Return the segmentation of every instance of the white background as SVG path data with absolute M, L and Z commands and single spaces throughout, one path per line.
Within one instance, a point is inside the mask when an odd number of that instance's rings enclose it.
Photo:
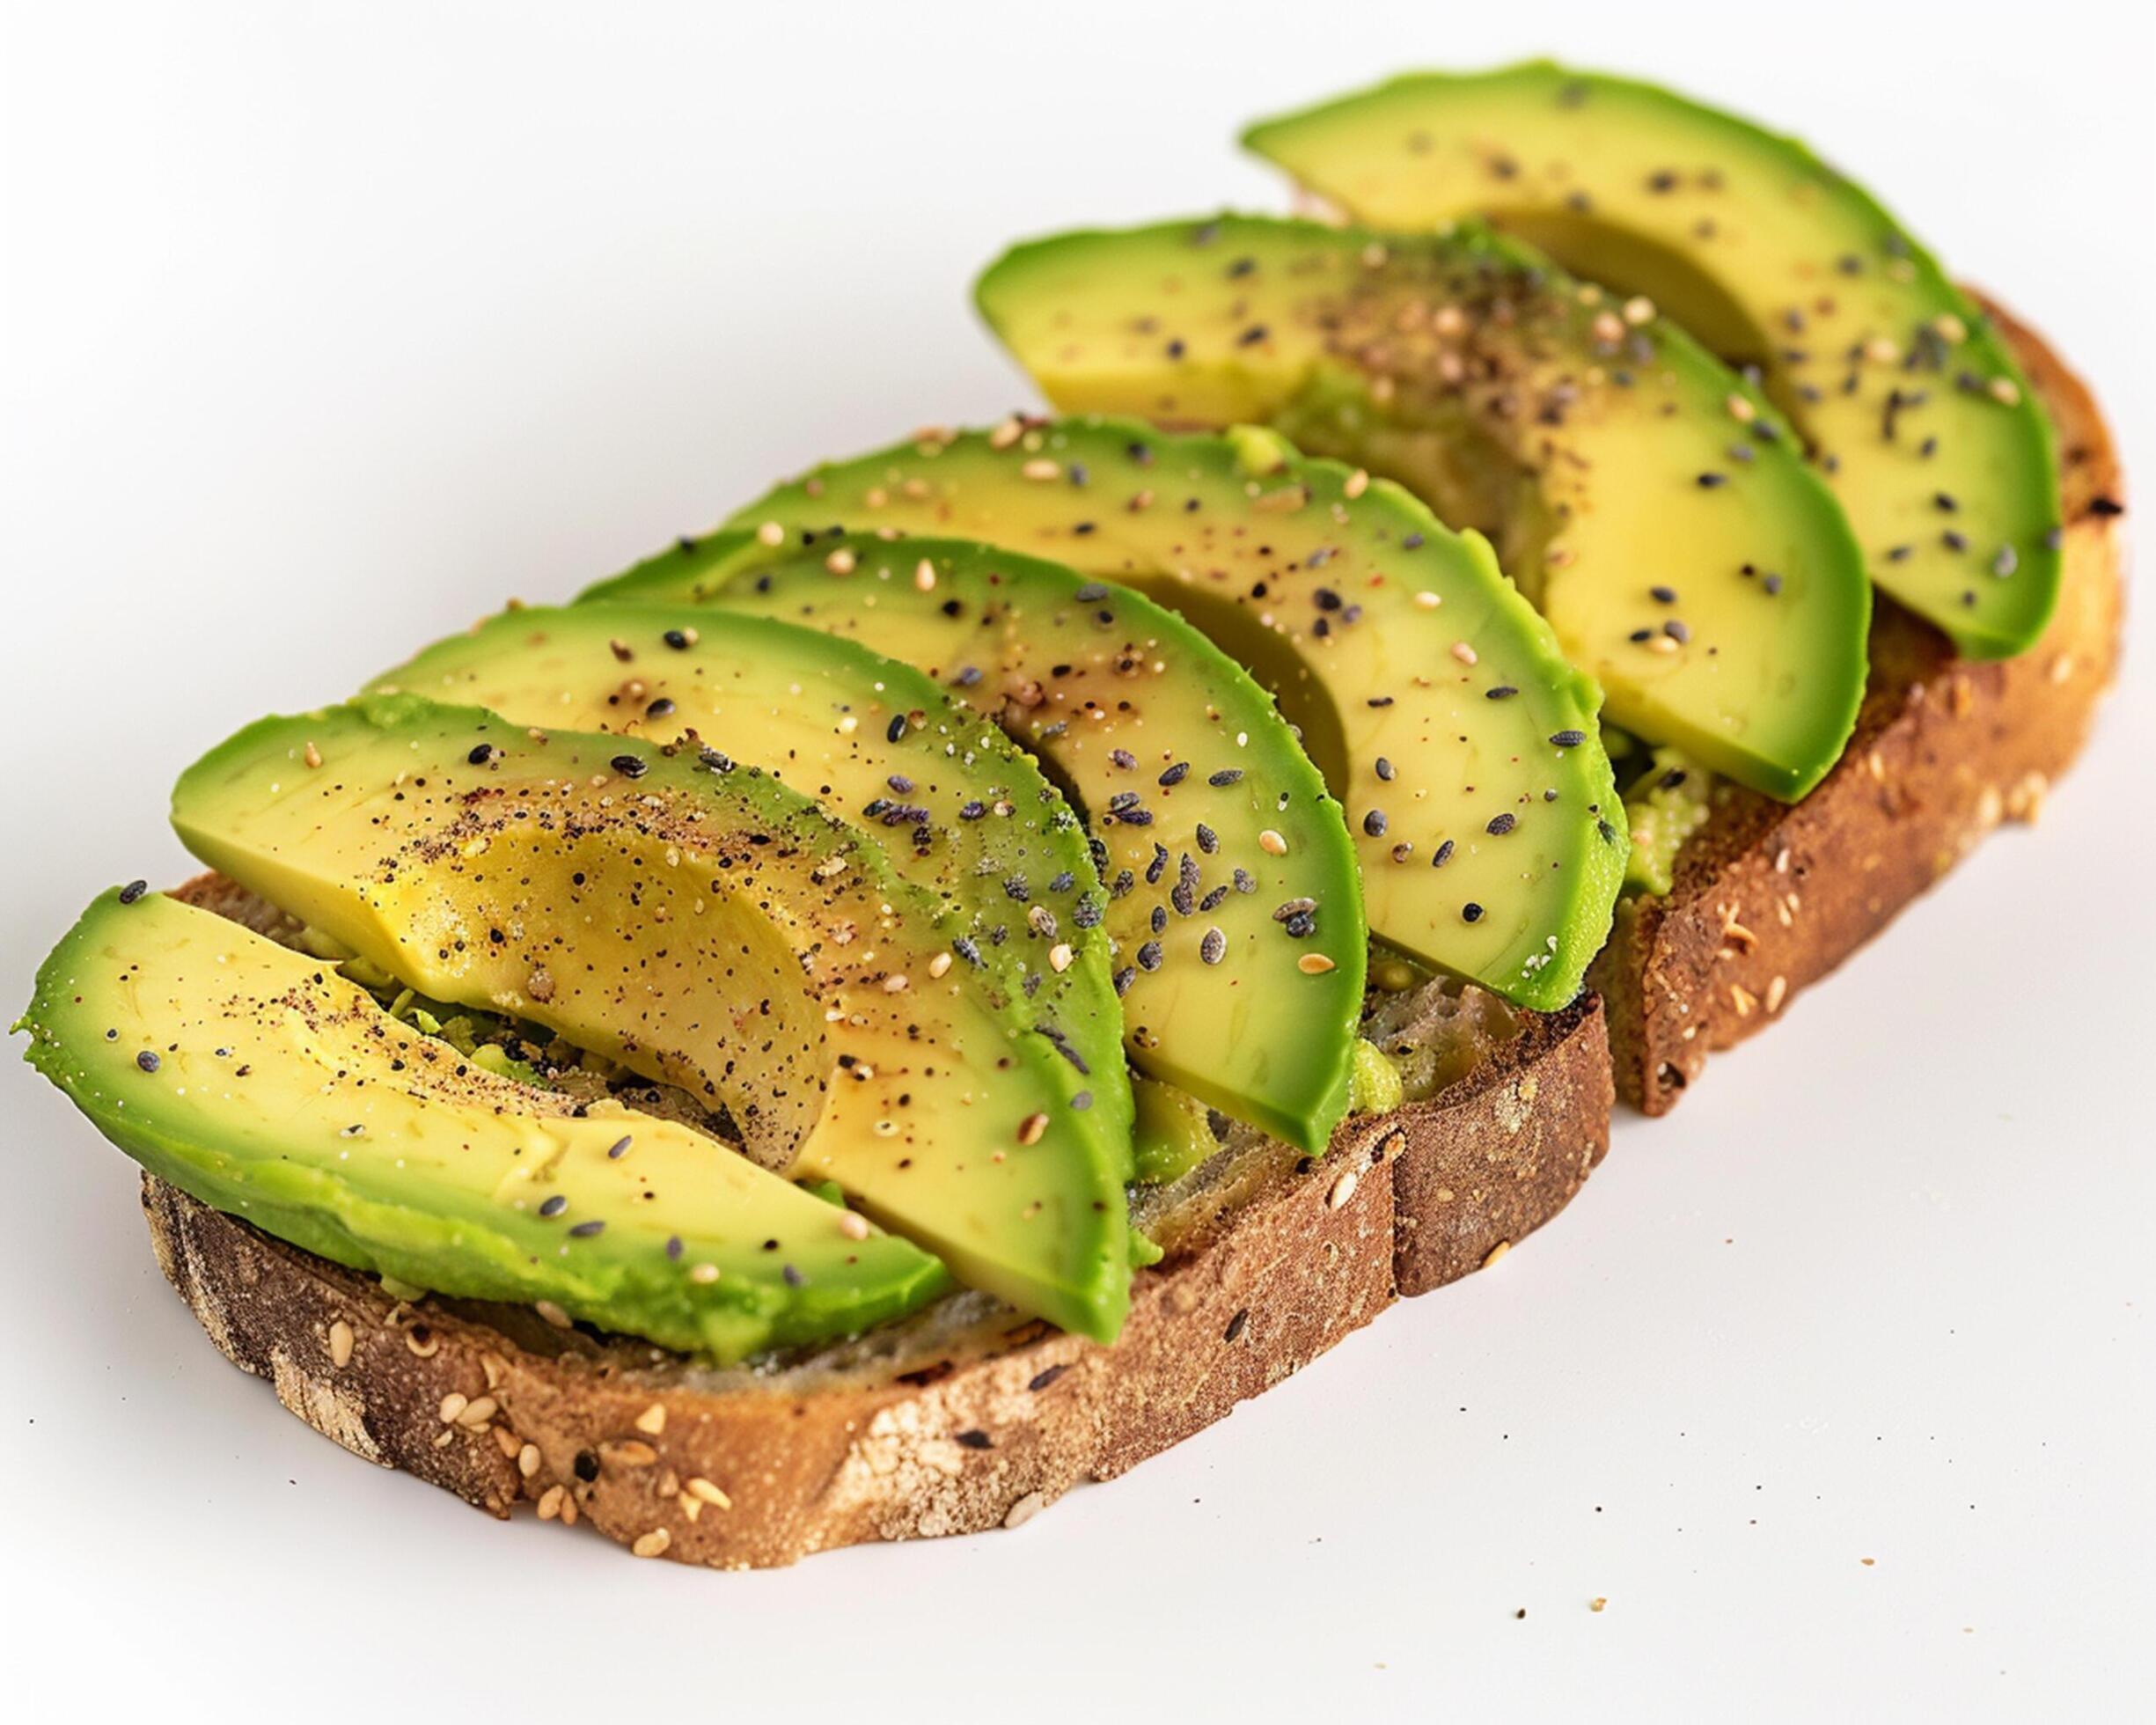
M 529 1516 L 506 1528 L 314 1437 L 216 1356 L 156 1274 L 136 1208 L 134 1171 L 19 1066 L 4 1073 L 0 1647 L 15 1717 L 128 1702 L 161 1716 L 984 1716 L 1375 1717 L 2121 1718 L 2149 1702 L 2156 1628 L 2150 855 L 2156 703 L 2132 673 L 2037 833 L 2005 835 L 1661 1123 L 1620 1120 L 1612 1157 L 1568 1214 L 1491 1274 L 1400 1310 L 1212 1432 L 1009 1535 L 825 1556 L 789 1573 L 732 1577 L 646 1563 Z M 100 885 L 186 868 L 161 814 L 176 769 L 244 719 L 325 701 L 510 595 L 561 597 L 805 463 L 1031 399 L 968 316 L 969 277 L 1008 238 L 1068 224 L 1280 203 L 1282 188 L 1231 147 L 1242 121 L 1418 63 L 1479 64 L 1535 50 L 1660 76 L 1796 130 L 1865 178 L 1959 269 L 2033 316 L 2094 379 L 2144 470 L 2155 457 L 2155 32 L 2145 6 L 1849 7 L 1074 5 L 736 7 L 11 4 L 0 58 L 5 281 L 0 721 L 11 765 L 0 832 L 0 1007 L 26 999 L 35 959 Z

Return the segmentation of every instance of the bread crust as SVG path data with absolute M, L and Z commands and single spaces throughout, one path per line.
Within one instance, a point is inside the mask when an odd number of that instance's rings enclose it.
M 1111 1478 L 1224 1416 L 1368 1322 L 1398 1297 L 1473 1271 L 1559 1211 L 1606 1151 L 1610 1090 L 1601 1006 L 1590 995 L 1562 1013 L 1531 1019 L 1519 1036 L 1434 1100 L 1345 1122 L 1323 1160 L 1272 1145 L 1228 1153 L 1184 1203 L 1170 1256 L 1138 1275 L 1125 1333 L 1107 1347 L 964 1296 L 855 1344 L 773 1369 L 708 1372 L 643 1346 L 554 1328 L 531 1312 L 442 1300 L 401 1303 L 370 1277 L 312 1256 L 145 1175 L 142 1198 L 160 1266 L 213 1340 L 232 1362 L 269 1379 L 284 1407 L 360 1457 L 407 1471 L 498 1516 L 529 1501 L 548 1516 L 584 1521 L 640 1553 L 729 1568 L 781 1565 L 837 1545 L 1015 1526 L 1083 1479 Z
M 2088 389 L 2033 332 L 1984 299 L 2050 413 L 2057 432 L 2064 493 L 2064 562 L 2057 613 L 2039 645 L 2013 660 L 1977 664 L 1957 658 L 1940 633 L 1881 598 L 1871 634 L 1872 675 L 1854 735 L 1840 763 L 1808 796 L 1792 807 L 1733 788 L 1678 855 L 1671 893 L 1623 900 L 1610 942 L 1590 969 L 1588 982 L 1606 998 L 1617 1097 L 1653 1116 L 1671 1109 L 1714 1052 L 1731 1047 L 1773 1023 L 1790 1001 L 1872 938 L 2003 820 L 2033 822 L 2051 784 L 2082 751 L 2100 699 L 2116 678 L 2123 613 L 2123 480 L 2111 436 Z

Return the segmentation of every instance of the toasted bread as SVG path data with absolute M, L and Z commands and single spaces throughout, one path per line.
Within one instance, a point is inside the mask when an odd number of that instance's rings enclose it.
M 214 1340 L 233 1362 L 271 1379 L 284 1406 L 360 1457 L 407 1470 L 500 1516 L 523 1500 L 649 1553 L 730 1568 L 775 1565 L 845 1544 L 1014 1525 L 1082 1479 L 1114 1476 L 1226 1414 L 1367 1322 L 1394 1300 L 1464 1275 L 1557 1214 L 1606 1151 L 1610 1092 L 1601 1004 L 1589 995 L 1558 1015 L 1502 1016 L 1506 1033 L 1488 1039 L 1479 1014 L 1456 1013 L 1469 1043 L 1449 1055 L 1469 1069 L 1427 1100 L 1345 1122 L 1322 1160 L 1252 1134 L 1236 1139 L 1179 1183 L 1142 1193 L 1136 1215 L 1166 1255 L 1136 1277 L 1130 1320 L 1112 1347 L 1059 1332 L 975 1294 L 957 1294 L 909 1319 L 796 1358 L 718 1371 L 639 1342 L 553 1325 L 531 1309 L 394 1297 L 373 1277 L 321 1260 L 146 1175 L 143 1198 L 161 1266 Z M 260 928 L 275 913 L 212 875 L 182 888 L 180 896 Z
M 2116 663 L 2122 600 L 2116 460 L 2088 393 L 2031 335 L 2002 316 L 2058 426 L 2067 498 L 2067 579 L 2059 619 L 2035 654 L 2005 664 L 1962 665 L 1920 625 L 1890 614 L 1876 633 L 1874 687 L 1849 760 L 1796 809 L 1733 796 L 1680 856 L 1676 892 L 1628 906 L 1597 970 L 1610 1008 L 1594 995 L 1552 1016 L 1457 1016 L 1464 1027 L 1437 1064 L 1453 1077 L 1427 1099 L 1346 1122 L 1317 1161 L 1253 1136 L 1236 1140 L 1178 1184 L 1142 1194 L 1137 1215 L 1166 1254 L 1138 1276 L 1126 1333 L 1108 1347 L 1024 1320 L 978 1295 L 957 1295 L 903 1323 L 796 1358 L 718 1371 L 635 1342 L 552 1325 L 535 1311 L 429 1297 L 413 1303 L 146 1177 L 143 1203 L 164 1271 L 227 1358 L 271 1380 L 283 1406 L 359 1456 L 413 1472 L 500 1516 L 527 1502 L 548 1518 L 588 1522 L 636 1552 L 725 1567 L 774 1566 L 847 1544 L 1015 1526 L 1082 1479 L 1111 1478 L 1219 1419 L 1368 1321 L 1391 1302 L 1465 1275 L 1558 1212 L 1606 1151 L 1614 1046 L 1617 1089 L 1653 1112 L 1667 1108 L 1712 1050 L 1748 1036 L 1878 929 L 2001 818 L 2028 818 L 2045 783 L 2076 754 Z M 240 921 L 261 921 L 267 907 L 209 876 L 182 892 Z M 1415 1033 L 1442 1040 L 1450 995 L 1439 998 Z

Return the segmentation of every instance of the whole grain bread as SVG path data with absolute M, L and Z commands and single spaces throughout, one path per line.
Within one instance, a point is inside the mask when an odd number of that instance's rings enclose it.
M 1612 1083 L 1651 1112 L 1667 1108 L 1705 1058 L 1770 1022 L 1793 993 L 1853 951 L 1999 819 L 2032 817 L 2044 784 L 2074 756 L 2115 667 L 2122 605 L 2118 473 L 2108 435 L 2086 390 L 2031 334 L 2000 314 L 2058 426 L 2067 502 L 2067 569 L 2059 620 L 2035 653 L 2006 664 L 1967 666 L 1905 616 L 1881 620 L 1873 689 L 1851 758 L 1798 809 L 1733 797 L 1681 856 L 1676 892 L 1629 907 L 1597 971 L 1610 1009 L 1591 994 L 1563 1013 L 1508 1019 L 1509 1033 L 1438 1062 L 1451 1080 L 1428 1099 L 1346 1122 L 1320 1161 L 1257 1138 L 1237 1140 L 1177 1185 L 1144 1194 L 1140 1218 L 1167 1254 L 1139 1276 L 1125 1336 L 1106 1347 L 1029 1322 L 978 1295 L 957 1295 L 904 1322 L 796 1359 L 715 1371 L 636 1343 L 552 1324 L 532 1310 L 393 1296 L 374 1279 L 299 1252 L 147 1177 L 143 1203 L 164 1271 L 227 1358 L 271 1380 L 284 1406 L 357 1455 L 414 1473 L 500 1516 L 528 1502 L 545 1518 L 588 1523 L 637 1552 L 730 1568 L 775 1565 L 846 1544 L 1014 1527 L 1082 1479 L 1111 1478 L 1220 1419 L 1406 1296 L 1427 1291 L 1478 1268 L 1559 1211 L 1605 1153 Z M 272 914 L 212 876 L 184 894 L 245 921 Z
M 1605 998 L 1618 1097 L 1652 1115 L 1668 1111 L 1715 1053 L 1771 1024 L 1793 998 L 1862 946 L 2003 820 L 2034 821 L 2051 784 L 2082 751 L 2099 699 L 2116 677 L 2123 615 L 2123 483 L 2110 434 L 2088 389 L 2033 332 L 1985 300 L 2053 419 L 2061 465 L 2064 511 L 2064 566 L 2057 613 L 2041 643 L 2015 660 L 1977 664 L 1956 658 L 1943 635 L 1881 597 L 1874 612 L 1868 690 L 1852 742 L 1830 775 L 1793 807 L 1730 786 L 1678 856 L 1670 894 L 1626 899 L 1588 980 Z
M 162 1269 L 229 1360 L 270 1380 L 283 1406 L 357 1455 L 439 1485 L 499 1516 L 528 1501 L 545 1517 L 586 1522 L 638 1552 L 725 1567 L 770 1567 L 845 1544 L 1014 1526 L 1082 1480 L 1112 1477 L 1225 1415 L 1368 1321 L 1396 1298 L 1428 1290 L 1481 1266 L 1558 1212 L 1606 1151 L 1611 1099 L 1602 1006 L 1591 995 L 1558 1015 L 1493 1015 L 1440 995 L 1417 1025 L 1426 1039 L 1460 1025 L 1446 1066 L 1466 1070 L 1427 1099 L 1345 1122 L 1319 1160 L 1252 1133 L 1236 1137 L 1178 1183 L 1141 1192 L 1134 1215 L 1166 1255 L 1136 1277 L 1130 1320 L 1112 1347 L 1061 1332 L 976 1294 L 957 1294 L 902 1322 L 794 1358 L 716 1370 L 625 1338 L 600 1336 L 520 1308 L 392 1295 L 377 1279 L 314 1257 L 146 1175 L 142 1198 Z M 219 877 L 203 876 L 178 895 L 270 934 L 280 914 Z

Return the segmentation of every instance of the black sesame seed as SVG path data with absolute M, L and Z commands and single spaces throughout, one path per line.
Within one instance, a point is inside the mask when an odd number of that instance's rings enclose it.
M 1362 828 L 1366 834 L 1372 837 L 1380 837 L 1387 831 L 1388 820 L 1382 811 L 1373 809 L 1367 812 L 1362 820 Z
M 124 906 L 131 905 L 136 902 L 148 892 L 148 885 L 145 879 L 137 879 L 129 883 L 122 888 L 118 895 L 118 902 Z
M 1650 588 L 1650 596 L 1661 604 L 1674 605 L 1678 601 L 1678 594 L 1674 588 L 1665 585 L 1656 585 Z
M 1570 748 L 1580 745 L 1587 740 L 1586 734 L 1583 730 L 1576 729 L 1566 729 L 1552 734 L 1548 740 L 1554 745 L 1560 748 Z
M 603 1231 L 606 1224 L 604 1219 L 595 1218 L 575 1224 L 568 1230 L 570 1237 L 580 1238 L 594 1237 Z
M 158 1069 L 161 1062 L 159 1057 L 154 1051 L 143 1050 L 136 1056 L 136 1064 L 143 1073 L 155 1074 Z
M 1239 782 L 1243 776 L 1243 769 L 1229 768 L 1214 772 L 1208 778 L 1207 783 L 1214 788 L 1226 788 Z
M 1216 855 L 1220 848 L 1220 840 L 1216 831 L 1201 821 L 1195 826 L 1195 837 L 1201 851 L 1207 855 Z
M 467 755 L 467 763 L 473 765 L 488 765 L 497 752 L 491 744 L 481 744 L 472 749 Z
M 1663 634 L 1682 645 L 1690 640 L 1689 628 L 1679 620 L 1670 620 L 1663 625 Z
M 644 776 L 649 770 L 649 763 L 641 758 L 634 755 L 623 754 L 613 757 L 610 764 L 613 769 L 626 778 L 634 780 Z
M 555 1194 L 543 1200 L 539 1208 L 538 1214 L 544 1218 L 550 1218 L 559 1215 L 567 1208 L 568 1200 L 565 1195 Z
M 679 628 L 670 628 L 664 632 L 663 638 L 666 645 L 677 650 L 685 650 L 692 644 L 689 634 Z
M 1486 825 L 1485 830 L 1491 836 L 1502 836 L 1512 832 L 1516 825 L 1516 818 L 1512 812 L 1505 811 L 1492 817 Z
M 1135 955 L 1139 967 L 1148 973 L 1158 972 L 1163 961 L 1162 949 L 1157 941 L 1148 941 L 1139 947 Z
M 1202 962 L 1208 965 L 1218 965 L 1225 956 L 1226 938 L 1222 931 L 1216 927 L 1207 929 L 1200 942 L 1199 955 Z
M 1449 839 L 1441 841 L 1434 854 L 1432 866 L 1435 868 L 1442 867 L 1451 857 L 1455 850 L 1455 841 Z
M 1187 762 L 1173 763 L 1159 775 L 1156 783 L 1164 788 L 1172 787 L 1182 782 L 1192 769 Z
M 1516 695 L 1519 692 L 1515 686 L 1505 685 L 1499 685 L 1485 692 L 1485 700 L 1499 701 L 1507 699 Z
M 1375 760 L 1374 768 L 1376 775 L 1381 782 L 1391 782 L 1395 776 L 1395 768 L 1388 758 L 1381 756 Z
M 627 1152 L 633 1142 L 633 1135 L 625 1134 L 610 1146 L 607 1153 L 609 1159 L 619 1159 Z
M 1464 921 L 1471 924 L 1478 921 L 1485 915 L 1484 907 L 1478 903 L 1470 901 L 1463 906 L 1462 914 Z
M 906 718 L 902 713 L 893 716 L 886 728 L 886 739 L 888 743 L 895 744 L 901 740 L 906 730 Z

